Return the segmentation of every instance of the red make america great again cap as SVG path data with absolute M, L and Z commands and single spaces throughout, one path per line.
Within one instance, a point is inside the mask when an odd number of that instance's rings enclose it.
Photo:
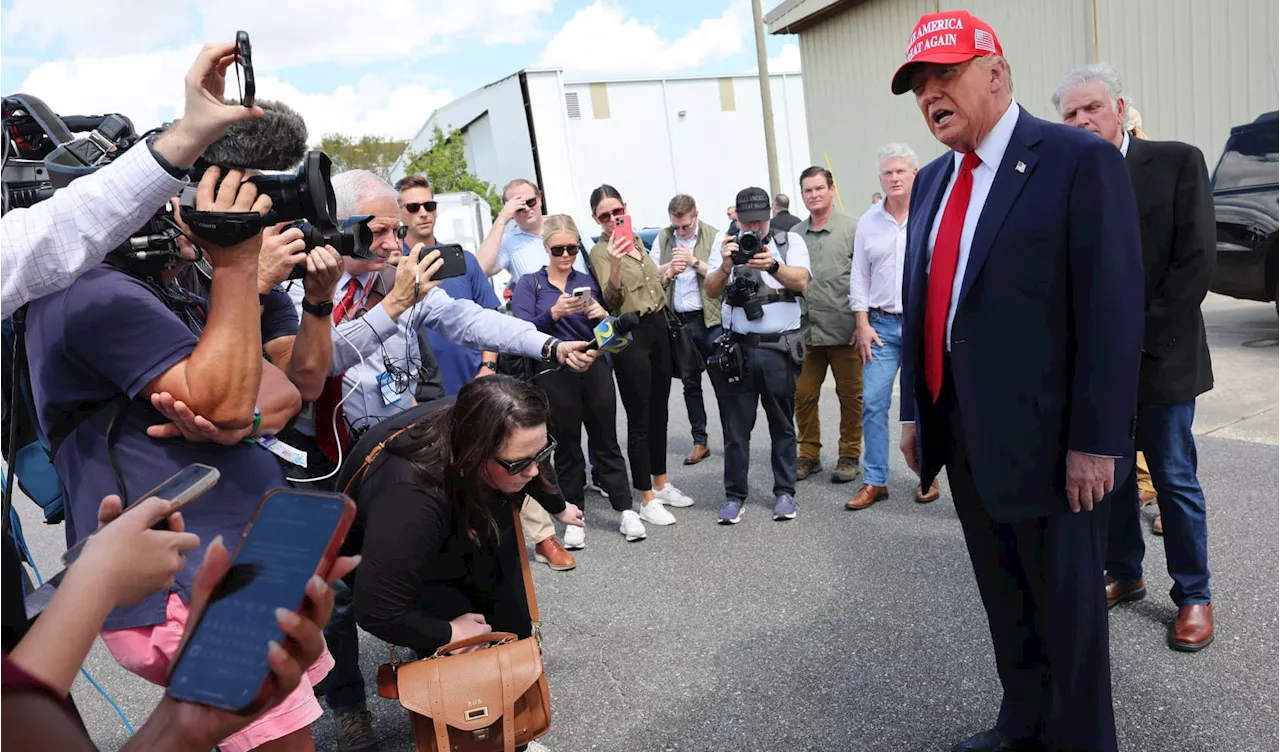
M 899 95 L 910 90 L 911 74 L 920 63 L 932 63 L 948 65 L 967 61 L 975 57 L 993 55 L 1003 55 L 1002 48 L 992 28 L 968 11 L 957 10 L 923 15 L 919 20 L 908 42 L 905 55 L 905 61 L 894 74 L 891 85 L 892 94 Z

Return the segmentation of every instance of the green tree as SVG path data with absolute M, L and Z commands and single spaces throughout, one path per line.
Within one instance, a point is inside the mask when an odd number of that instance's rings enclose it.
M 440 127 L 435 126 L 430 143 L 423 151 L 412 154 L 405 168 L 405 172 L 425 175 L 436 193 L 446 193 L 470 191 L 476 193 L 487 201 L 494 216 L 502 210 L 502 201 L 492 184 L 481 180 L 469 171 L 465 155 L 466 137 L 457 129 L 445 135 Z
M 363 136 L 358 141 L 345 134 L 332 133 L 323 137 L 317 148 L 328 154 L 332 161 L 334 173 L 355 169 L 365 169 L 373 172 L 385 180 L 389 179 L 391 169 L 397 158 L 404 152 L 409 142 L 393 140 L 370 135 Z

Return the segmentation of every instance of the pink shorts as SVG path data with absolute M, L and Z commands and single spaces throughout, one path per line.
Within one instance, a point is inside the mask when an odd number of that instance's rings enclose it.
M 166 621 L 158 625 L 101 632 L 101 637 L 117 662 L 126 669 L 155 684 L 165 687 L 170 664 L 177 651 L 187 623 L 190 608 L 175 594 L 170 594 L 167 602 Z M 298 687 L 277 706 L 266 712 L 240 731 L 221 742 L 218 748 L 224 752 L 245 752 L 309 726 L 324 713 L 314 694 L 313 687 L 321 681 L 334 666 L 334 660 L 326 648 L 322 655 L 303 675 Z

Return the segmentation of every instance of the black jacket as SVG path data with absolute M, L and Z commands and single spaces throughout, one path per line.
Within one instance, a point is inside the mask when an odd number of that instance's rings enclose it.
M 1209 177 L 1203 155 L 1196 146 L 1174 141 L 1153 141 L 1131 138 L 1125 161 L 1139 205 L 1145 285 L 1145 332 L 1139 382 L 1139 402 L 1150 404 L 1186 402 L 1213 388 L 1211 360 L 1200 307 L 1207 293 L 1214 264 L 1216 236 L 1215 219 Z
M 771 228 L 784 232 L 790 231 L 794 226 L 800 222 L 799 218 L 793 215 L 788 211 L 782 211 L 771 219 L 770 224 Z

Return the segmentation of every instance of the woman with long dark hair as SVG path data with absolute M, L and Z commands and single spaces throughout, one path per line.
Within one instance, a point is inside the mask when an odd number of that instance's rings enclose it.
M 637 235 L 627 238 L 614 233 L 615 221 L 626 214 L 626 205 L 615 187 L 602 185 L 589 196 L 592 213 L 602 228 L 601 236 L 590 254 L 590 263 L 601 285 L 605 306 L 612 313 L 637 312 L 640 316 L 639 324 L 629 333 L 632 343 L 615 356 L 615 373 L 619 390 L 627 416 L 628 442 L 627 450 L 634 488 L 640 491 L 645 506 L 655 501 L 670 507 L 689 507 L 694 501 L 668 482 L 666 465 L 668 406 L 673 370 L 662 276 Z
M 505 376 L 489 376 L 467 383 L 452 404 L 425 406 L 407 430 L 391 438 L 401 421 L 385 421 L 372 429 L 356 449 L 381 441 L 388 442 L 353 494 L 359 512 L 343 550 L 362 553 L 363 563 L 355 576 L 354 601 L 357 622 L 374 636 L 425 655 L 450 642 L 494 631 L 512 632 L 522 637 L 531 635 L 531 621 L 524 593 L 512 507 L 518 508 L 528 492 L 565 525 L 582 526 L 582 511 L 562 499 L 553 482 L 540 473 L 557 446 L 548 433 L 549 410 L 545 397 L 536 387 Z
M 675 518 L 656 501 L 646 502 L 637 515 L 628 482 L 626 467 L 616 436 L 616 398 L 611 365 L 606 358 L 598 358 L 585 373 L 554 369 L 537 376 L 534 383 L 545 392 L 551 405 L 552 429 L 558 445 L 555 454 L 556 473 L 567 499 L 581 506 L 585 495 L 586 462 L 581 449 L 581 433 L 584 422 L 593 448 L 599 481 L 614 510 L 620 514 L 620 531 L 629 542 L 646 538 L 643 520 L 658 525 L 674 524 Z M 555 215 L 544 219 L 544 244 L 549 255 L 547 266 L 537 272 L 521 277 L 511 299 L 513 315 L 533 323 L 540 331 L 570 341 L 590 341 L 595 322 L 606 318 L 598 285 L 592 277 L 573 268 L 579 251 L 579 235 L 574 221 L 566 215 Z M 583 528 L 566 527 L 564 545 L 570 550 L 586 547 Z M 574 292 L 585 288 L 589 291 L 586 301 Z

